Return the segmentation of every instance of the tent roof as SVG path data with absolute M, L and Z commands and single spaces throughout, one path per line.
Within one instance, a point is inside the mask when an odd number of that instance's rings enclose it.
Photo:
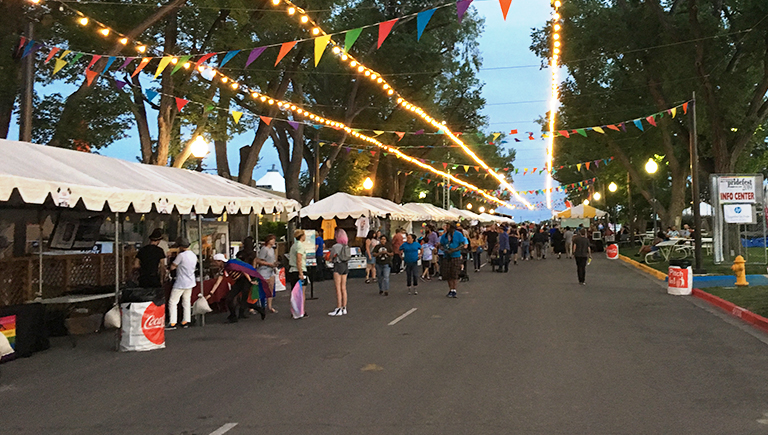
M 449 211 L 460 216 L 465 219 L 479 221 L 480 219 L 479 215 L 472 212 L 468 210 L 463 210 L 458 208 L 452 207 Z
M 460 219 L 462 216 L 456 213 L 428 203 L 409 203 L 404 205 L 404 207 L 422 216 L 422 220 L 447 221 L 454 221 Z
M 607 213 L 594 207 L 587 205 L 581 204 L 574 207 L 569 208 L 557 214 L 557 217 L 562 218 L 585 218 L 602 217 L 606 215 Z
M 362 196 L 356 196 L 341 192 L 339 192 L 301 209 L 299 213 L 300 217 L 307 217 L 312 220 L 320 219 L 347 218 L 357 218 L 363 216 L 388 217 L 398 220 L 418 220 L 420 216 L 404 207 L 382 198 Z
M 57 206 L 74 207 L 80 200 L 90 211 L 101 211 L 107 206 L 113 212 L 125 212 L 132 206 L 137 213 L 151 212 L 153 205 L 160 213 L 170 213 L 175 206 L 179 213 L 186 214 L 193 210 L 199 213 L 212 212 L 219 215 L 225 211 L 231 214 L 266 213 L 297 210 L 301 207 L 298 202 L 284 198 L 214 175 L 182 169 L 136 163 L 94 154 L 53 147 L 0 139 L 0 201 L 8 201 L 15 188 L 25 203 L 43 204 L 50 195 Z

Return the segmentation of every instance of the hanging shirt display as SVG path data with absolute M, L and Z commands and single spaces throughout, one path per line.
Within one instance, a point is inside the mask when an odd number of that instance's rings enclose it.
M 325 220 L 324 218 L 321 225 L 323 232 L 324 239 L 329 240 L 334 238 L 337 225 L 335 219 Z
M 368 218 L 364 216 L 358 218 L 355 223 L 357 230 L 356 237 L 361 238 L 365 238 L 370 230 L 370 224 Z

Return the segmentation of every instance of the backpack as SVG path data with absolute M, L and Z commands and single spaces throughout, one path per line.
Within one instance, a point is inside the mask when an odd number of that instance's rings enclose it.
M 343 245 L 342 248 L 339 253 L 334 259 L 338 262 L 348 262 L 351 258 L 351 250 L 349 246 L 347 245 Z

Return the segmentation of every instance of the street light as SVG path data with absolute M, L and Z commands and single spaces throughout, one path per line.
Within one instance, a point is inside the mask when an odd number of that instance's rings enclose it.
M 599 201 L 601 199 L 601 195 L 600 192 L 595 192 L 593 195 L 593 197 L 595 201 Z
M 586 198 L 583 202 L 584 205 L 589 205 L 590 201 L 587 199 Z
M 653 177 L 651 181 L 652 187 L 652 205 L 654 216 L 654 225 L 653 230 L 654 238 L 657 231 L 657 209 L 655 189 L 655 180 Z M 650 176 L 656 173 L 658 169 L 658 164 L 650 157 L 647 163 L 646 162 L 645 169 Z
M 205 139 L 201 136 L 197 136 L 194 140 L 191 145 L 191 152 L 194 157 L 201 159 L 205 157 L 209 152 L 209 146 Z
M 373 182 L 371 178 L 369 177 L 368 177 L 364 180 L 363 184 L 363 188 L 366 190 L 371 190 L 373 186 Z
M 478 209 L 480 213 L 484 213 L 485 211 L 485 207 L 482 206 Z
M 468 203 L 466 206 L 467 209 L 470 210 L 471 210 L 473 206 L 472 205 L 471 203 Z
M 611 182 L 608 187 L 608 190 L 613 193 L 617 191 L 618 187 L 615 182 Z

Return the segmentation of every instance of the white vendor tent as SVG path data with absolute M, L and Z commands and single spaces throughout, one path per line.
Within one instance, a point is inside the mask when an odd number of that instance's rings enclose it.
M 463 220 L 464 219 L 472 221 L 480 221 L 480 216 L 468 210 L 464 210 L 453 207 L 449 210 L 449 211 L 460 216 Z
M 487 213 L 483 213 L 477 216 L 479 221 L 485 223 L 491 222 L 500 223 L 511 223 L 515 222 L 512 219 L 497 215 L 492 215 Z
M 302 218 L 306 217 L 312 220 L 323 219 L 335 219 L 355 218 L 366 216 L 384 218 L 388 217 L 396 220 L 407 221 L 420 220 L 423 216 L 385 199 L 381 198 L 362 196 L 356 196 L 345 193 L 339 192 L 301 209 L 298 214 Z
M 588 205 L 581 204 L 574 207 L 565 210 L 557 214 L 557 218 L 586 218 L 603 217 L 608 214 L 604 211 L 600 210 Z
M 456 213 L 444 209 L 428 203 L 408 203 L 402 206 L 424 217 L 423 221 L 429 220 L 436 221 L 456 221 L 463 217 Z
M 714 208 L 710 204 L 703 202 L 699 202 L 700 210 L 700 216 L 714 216 Z M 682 213 L 684 215 L 693 215 L 692 207 L 687 207 L 689 208 L 684 209 Z
M 50 195 L 54 205 L 61 207 L 73 207 L 80 201 L 89 211 L 103 211 L 107 206 L 111 212 L 127 212 L 131 206 L 136 213 L 149 213 L 154 208 L 161 213 L 170 213 L 175 208 L 181 215 L 192 212 L 221 214 L 226 211 L 231 214 L 267 213 L 298 210 L 301 206 L 298 202 L 280 197 L 218 176 L 182 169 L 136 163 L 89 153 L 16 141 L 0 140 L 0 201 L 8 201 L 15 188 L 26 204 L 44 204 Z

